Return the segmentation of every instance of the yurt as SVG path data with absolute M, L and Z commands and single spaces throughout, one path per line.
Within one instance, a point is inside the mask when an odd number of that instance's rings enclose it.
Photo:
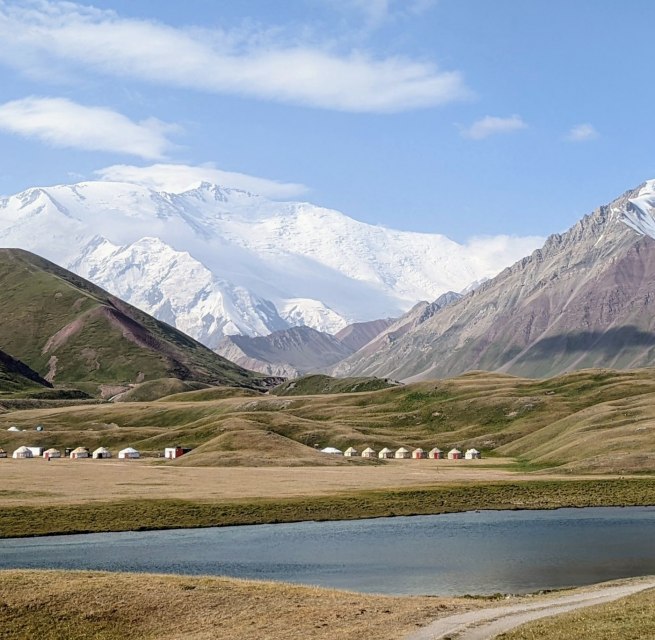
M 0 458 L 7 458 L 7 453 L 4 449 L 0 448 Z
M 322 454 L 323 453 L 337 455 L 343 455 L 343 452 L 337 448 L 333 447 L 324 447 L 326 448 L 320 450 Z
M 367 447 L 362 453 L 361 456 L 364 458 L 376 458 L 377 456 L 377 452 L 373 449 L 371 447 Z
M 456 448 L 452 448 L 448 453 L 448 459 L 451 460 L 457 460 L 462 459 L 462 452 Z
M 411 458 L 411 454 L 409 450 L 403 447 L 401 447 L 395 452 L 394 457 L 397 459 L 406 459 Z
M 476 459 L 480 459 L 481 457 L 481 453 L 477 450 L 474 448 L 470 448 L 472 449 L 468 449 L 465 453 L 465 459 L 469 460 Z
M 129 447 L 119 451 L 118 456 L 119 459 L 136 459 L 140 458 L 140 454 L 135 448 Z
M 55 458 L 61 458 L 61 452 L 58 450 L 54 448 L 50 448 L 43 452 L 43 457 L 47 460 Z
M 393 458 L 394 456 L 394 452 L 388 448 L 384 447 L 378 454 L 378 458 L 383 459 Z
M 437 447 L 433 447 L 428 454 L 429 459 L 442 459 L 443 457 L 443 451 Z
M 359 452 L 353 447 L 349 447 L 344 453 L 344 456 L 348 457 L 352 457 L 359 456 Z
M 103 459 L 112 457 L 111 451 L 104 447 L 100 447 L 93 451 L 92 456 L 93 459 Z
M 416 448 L 412 453 L 412 458 L 415 459 L 423 459 L 427 458 L 427 453 L 421 448 Z
M 33 458 L 33 454 L 29 448 L 25 446 L 21 446 L 12 453 L 12 458 L 17 459 L 29 458 Z
M 70 459 L 80 459 L 89 457 L 89 449 L 82 447 L 76 447 L 70 454 Z
M 15 426 L 12 426 L 8 428 L 7 431 L 12 432 L 19 432 L 22 430 Z

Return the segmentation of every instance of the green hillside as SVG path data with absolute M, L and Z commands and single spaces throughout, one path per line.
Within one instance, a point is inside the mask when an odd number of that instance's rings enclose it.
M 280 396 L 290 396 L 323 394 L 356 393 L 379 390 L 397 386 L 397 383 L 388 380 L 375 377 L 353 377 L 339 378 L 318 374 L 313 374 L 287 381 L 273 388 L 270 393 Z
M 13 393 L 27 390 L 42 391 L 53 387 L 50 383 L 43 378 L 36 372 L 19 360 L 16 359 L 3 351 L 0 351 L 0 393 L 4 393 L 8 392 Z
M 262 386 L 261 378 L 222 358 L 188 336 L 111 295 L 82 278 L 48 261 L 28 252 L 15 249 L 0 249 L 0 345 L 52 383 L 91 383 L 95 385 L 117 383 L 135 383 L 162 378 L 174 378 L 206 383 L 255 387 Z

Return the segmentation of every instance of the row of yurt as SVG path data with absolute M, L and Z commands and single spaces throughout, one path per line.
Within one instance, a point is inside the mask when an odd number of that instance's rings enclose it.
M 436 446 L 428 452 L 419 447 L 410 452 L 407 448 L 401 447 L 395 451 L 386 447 L 377 452 L 369 446 L 361 452 L 361 457 L 366 458 L 393 459 L 442 459 L 446 457 L 450 460 L 469 459 L 480 459 L 481 455 L 479 451 L 475 449 L 468 449 L 464 455 L 458 448 L 451 449 L 445 457 L 443 451 Z M 327 447 L 321 450 L 322 453 L 341 455 L 348 457 L 359 457 L 360 454 L 357 449 L 351 446 L 343 452 L 335 447 Z
M 14 459 L 42 457 L 48 460 L 62 457 L 61 453 L 58 449 L 54 448 L 45 449 L 41 447 L 35 447 L 21 446 L 13 452 L 12 456 Z M 72 459 L 82 459 L 91 457 L 94 459 L 107 459 L 112 457 L 111 451 L 104 447 L 99 447 L 91 453 L 88 448 L 82 447 L 76 447 L 78 448 L 65 450 L 66 456 Z M 118 454 L 118 459 L 136 459 L 140 458 L 140 452 L 131 447 L 121 450 Z M 0 457 L 8 457 L 5 451 L 0 448 Z

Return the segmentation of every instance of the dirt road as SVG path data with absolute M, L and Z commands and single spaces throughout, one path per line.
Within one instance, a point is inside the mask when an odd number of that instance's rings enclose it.
M 450 616 L 436 620 L 426 627 L 405 638 L 408 640 L 489 640 L 522 624 L 544 617 L 556 615 L 577 609 L 605 603 L 651 588 L 655 588 L 655 578 L 650 578 L 626 584 L 591 589 L 574 593 L 531 602 L 477 610 Z

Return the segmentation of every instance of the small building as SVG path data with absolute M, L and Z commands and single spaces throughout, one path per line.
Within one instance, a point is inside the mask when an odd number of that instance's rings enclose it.
M 353 447 L 351 446 L 344 452 L 344 456 L 348 457 L 352 457 L 359 456 L 359 452 Z
M 366 447 L 368 448 L 364 449 L 361 455 L 364 458 L 376 458 L 377 456 L 377 452 L 373 449 L 370 447 Z
M 25 446 L 21 446 L 12 453 L 12 458 L 17 459 L 33 458 L 34 457 L 32 452 L 29 448 Z
M 407 449 L 403 447 L 401 447 L 395 452 L 394 457 L 397 459 L 407 459 L 411 458 L 411 452 Z
M 337 448 L 333 447 L 326 447 L 320 450 L 321 453 L 336 455 L 343 455 L 343 452 Z
M 423 459 L 427 458 L 427 454 L 423 449 L 419 447 L 412 451 L 412 458 L 415 459 Z
M 135 449 L 131 447 L 128 447 L 118 452 L 118 459 L 136 459 L 140 458 L 140 452 Z
M 39 447 L 29 446 L 27 447 L 32 453 L 34 458 L 35 457 L 41 457 L 46 449 L 43 447 Z
M 93 451 L 92 456 L 93 459 L 102 459 L 111 458 L 112 454 L 110 450 L 104 447 L 100 447 Z
M 383 459 L 389 459 L 394 457 L 394 452 L 390 449 L 386 447 L 384 447 L 378 454 L 378 458 Z
M 481 457 L 481 453 L 477 450 L 474 448 L 470 448 L 472 449 L 468 449 L 465 453 L 465 459 L 469 460 L 476 459 L 480 459 Z
M 7 453 L 4 449 L 0 448 L 0 458 L 7 458 Z
M 443 451 L 437 447 L 435 447 L 429 451 L 428 456 L 431 459 L 443 459 L 444 455 L 443 456 Z
M 71 459 L 78 459 L 89 458 L 89 450 L 84 447 L 77 447 L 71 451 L 69 455 Z
M 452 448 L 448 453 L 447 456 L 449 460 L 457 460 L 462 459 L 462 452 L 456 448 Z
M 49 448 L 43 452 L 43 458 L 47 460 L 55 458 L 61 458 L 61 452 L 58 450 L 54 448 Z
M 164 457 L 167 459 L 175 459 L 180 457 L 191 451 L 191 448 L 186 448 L 179 446 L 165 448 L 164 453 Z

